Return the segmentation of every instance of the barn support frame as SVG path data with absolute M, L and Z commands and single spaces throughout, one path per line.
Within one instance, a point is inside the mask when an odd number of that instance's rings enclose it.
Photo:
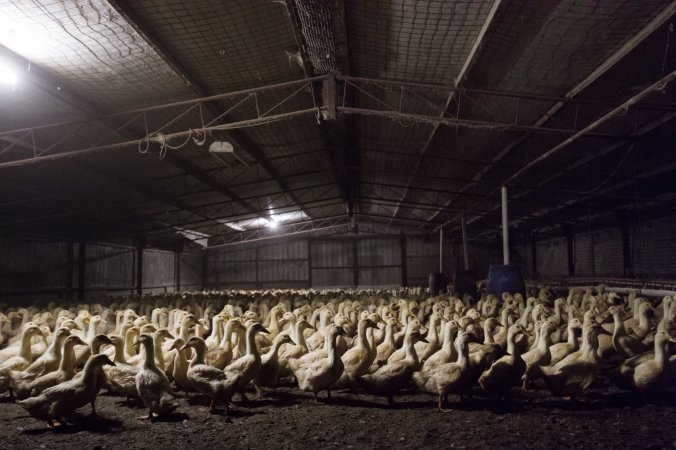
M 86 251 L 87 245 L 85 240 L 80 240 L 78 247 L 78 296 L 77 294 L 78 300 L 84 300 L 85 296 L 86 284 Z

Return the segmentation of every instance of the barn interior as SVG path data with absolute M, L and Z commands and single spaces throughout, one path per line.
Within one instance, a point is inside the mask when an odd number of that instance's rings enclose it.
M 297 342 L 296 322 L 315 326 L 320 350 L 334 316 L 343 315 L 346 349 L 375 348 L 385 337 L 390 314 L 403 356 L 408 339 L 421 339 L 414 347 L 449 351 L 444 364 L 461 364 L 452 355 L 460 335 L 469 335 L 469 355 L 499 335 L 501 357 L 514 356 L 507 334 L 530 340 L 522 353 L 536 351 L 541 336 L 549 336 L 549 345 L 566 344 L 574 317 L 582 321 L 575 346 L 610 345 L 594 364 L 593 382 L 578 391 L 557 388 L 551 358 L 532 362 L 510 391 L 517 400 L 446 401 L 439 393 L 439 409 L 454 408 L 451 415 L 438 414 L 436 396 L 408 378 L 394 399 L 368 384 L 389 361 L 350 374 L 344 391 L 317 405 L 298 375 L 248 404 L 238 398 L 230 414 L 206 414 L 207 401 L 184 399 L 168 420 L 138 424 L 131 416 L 146 412 L 143 402 L 118 408 L 119 394 L 100 394 L 100 419 L 49 417 L 50 432 L 18 403 L 0 404 L 10 446 L 118 446 L 120 436 L 135 447 L 190 446 L 185 430 L 204 435 L 191 445 L 270 446 L 437 447 L 441 445 L 577 447 L 593 432 L 596 446 L 673 446 L 676 434 L 662 419 L 674 415 L 674 292 L 676 288 L 676 50 L 674 1 L 488 0 L 201 0 L 0 0 L 0 313 L 0 376 L 11 394 L 18 386 L 7 362 L 17 355 L 29 319 L 50 328 L 43 345 L 56 341 L 57 319 L 89 313 L 81 336 L 91 348 L 95 334 L 120 335 L 126 309 L 149 322 L 132 325 L 155 340 L 167 328 L 166 356 L 182 353 L 169 347 L 181 327 L 181 309 L 197 318 L 188 331 L 218 349 L 225 325 L 237 316 L 247 331 L 258 322 L 272 332 L 256 342 L 262 354 L 285 329 Z M 660 366 L 659 380 L 644 389 L 633 377 L 646 361 Z M 547 424 L 541 437 L 525 445 L 522 439 L 535 422 Z M 458 339 L 443 347 L 446 323 L 459 326 Z M 624 433 L 597 429 L 611 413 Z M 275 330 L 274 305 L 291 320 Z M 417 374 L 429 356 L 416 355 Z M 90 325 L 106 313 L 108 325 Z

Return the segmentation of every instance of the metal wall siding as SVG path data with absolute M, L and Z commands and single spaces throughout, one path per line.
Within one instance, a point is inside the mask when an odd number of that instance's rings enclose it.
M 185 253 L 181 253 L 180 258 L 180 282 L 182 290 L 199 289 L 202 284 L 202 254 Z
M 594 268 L 596 275 L 617 276 L 622 276 L 623 272 L 622 241 L 621 233 L 619 228 L 611 228 L 594 233 L 593 239 L 594 245 Z
M 594 262 L 593 260 L 591 242 L 592 242 L 590 234 L 579 234 L 574 236 L 574 256 L 575 272 L 576 276 L 594 276 Z
M 566 276 L 568 273 L 567 250 L 567 242 L 565 238 L 557 238 L 539 241 L 537 251 L 538 266 L 540 273 L 555 276 Z
M 175 286 L 175 255 L 173 252 L 151 249 L 145 249 L 143 252 L 143 286 L 149 288 L 164 287 Z
M 353 267 L 354 263 L 353 242 L 350 240 L 325 240 L 321 241 L 310 241 L 310 254 L 313 268 L 328 267 Z
M 40 241 L 0 239 L 0 291 L 18 291 L 44 289 L 62 289 L 66 287 L 68 243 L 53 243 Z
M 86 246 L 86 258 L 87 262 L 85 276 L 85 281 L 87 289 L 113 289 L 130 288 L 134 285 L 135 249 L 128 247 L 109 244 L 101 244 L 93 243 Z
M 676 216 L 653 221 L 641 223 L 635 228 L 634 267 L 634 271 L 636 275 L 647 278 L 652 277 L 667 279 L 676 279 Z

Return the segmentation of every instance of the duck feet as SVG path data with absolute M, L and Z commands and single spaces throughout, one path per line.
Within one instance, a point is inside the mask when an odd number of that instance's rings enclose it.
M 148 415 L 138 416 L 137 419 L 140 420 L 147 420 L 154 421 L 155 418 L 159 417 L 159 415 L 155 413 L 151 412 L 153 411 L 151 410 Z
M 216 407 L 216 400 L 214 399 L 213 398 L 210 404 L 209 413 L 212 414 L 217 414 L 222 412 L 222 410 L 221 410 Z M 226 410 L 227 408 L 227 403 L 226 405 Z
M 448 409 L 444 409 L 443 406 L 446 401 L 445 397 L 441 395 L 439 395 L 438 400 L 438 409 L 440 412 L 447 413 L 453 413 L 454 411 L 455 410 Z

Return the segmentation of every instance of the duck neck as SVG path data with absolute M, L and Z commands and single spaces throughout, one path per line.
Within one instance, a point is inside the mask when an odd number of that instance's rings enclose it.
M 114 362 L 117 364 L 128 364 L 125 357 L 124 347 L 124 343 L 121 341 L 114 343 L 115 351 Z
M 660 342 L 657 338 L 655 341 L 655 356 L 654 360 L 660 367 L 664 366 L 667 360 L 667 353 L 666 349 L 668 342 Z
M 330 361 L 334 362 L 339 359 L 338 352 L 336 351 L 338 334 L 332 335 L 327 333 L 328 335 L 328 343 L 327 356 Z
M 155 337 L 154 342 L 154 348 L 155 358 L 158 366 L 163 370 L 165 366 L 165 362 L 164 357 L 162 350 L 162 344 L 164 340 L 163 338 Z
M 395 346 L 394 333 L 394 325 L 392 324 L 387 324 L 385 330 L 385 335 L 384 340 L 383 342 L 391 346 Z
M 268 325 L 268 330 L 272 333 L 274 334 L 279 333 L 279 325 L 278 310 L 276 309 L 272 311 L 272 313 L 268 316 L 270 317 L 270 321 Z
M 614 324 L 613 335 L 614 339 L 615 338 L 627 335 L 626 334 L 626 330 L 624 324 L 621 319 L 619 311 L 616 311 L 613 315 Z
M 468 359 L 468 346 L 466 342 L 458 342 L 456 349 L 458 353 L 458 357 L 457 362 L 463 369 L 467 367 L 469 362 Z
M 572 348 L 576 348 L 578 344 L 578 342 L 575 335 L 575 327 L 570 324 L 569 324 L 567 328 L 567 344 Z
M 358 346 L 365 349 L 369 349 L 369 345 L 366 334 L 366 331 L 368 323 L 364 320 L 361 320 L 358 325 Z
M 155 367 L 154 352 L 154 344 L 152 343 L 145 343 L 144 346 L 145 354 L 143 366 L 145 368 L 150 368 Z
M 190 336 L 189 337 L 190 321 L 188 320 L 183 320 L 181 323 L 180 327 L 179 336 L 180 338 L 187 342 L 189 340 Z
M 296 323 L 294 336 L 294 340 L 298 346 L 299 346 L 304 349 L 307 349 L 307 346 L 305 338 L 303 331 L 304 327 L 304 322 L 300 321 Z
M 256 332 L 252 326 L 247 330 L 246 337 L 246 354 L 251 355 L 257 356 L 259 355 L 257 347 L 255 341 Z
M 419 361 L 417 353 L 415 349 L 414 342 L 412 337 L 410 334 L 405 337 L 404 345 L 405 349 L 405 359 L 412 362 L 417 365 Z
M 96 385 L 94 382 L 96 375 L 97 377 L 98 372 L 101 368 L 101 364 L 93 364 L 94 359 L 89 359 L 85 365 L 83 371 L 83 382 L 85 386 L 93 387 Z M 73 353 L 72 348 L 69 353 Z
M 205 363 L 205 346 L 203 345 L 198 345 L 194 347 L 195 355 L 193 358 L 190 362 L 190 367 L 197 365 L 200 365 Z M 181 352 L 179 351 L 179 353 L 183 353 Z
M 96 335 L 96 322 L 93 320 L 91 320 L 89 326 L 85 340 L 87 341 L 85 342 L 91 343 Z
M 19 352 L 19 356 L 29 361 L 32 361 L 31 338 L 35 335 L 35 331 L 31 330 L 30 331 L 26 331 L 22 334 L 20 348 Z
M 277 361 L 278 357 L 278 353 L 279 349 L 283 343 L 281 340 L 274 340 L 272 346 L 268 352 L 266 353 L 265 358 L 269 361 Z
M 433 314 L 430 320 L 429 332 L 428 333 L 427 339 L 429 343 L 434 344 L 438 343 L 439 338 L 438 333 L 437 324 L 438 326 L 438 318 L 434 315 Z
M 46 351 L 46 353 L 52 353 L 57 359 L 62 357 L 62 348 L 64 343 L 67 336 L 61 337 L 54 337 L 49 347 Z
M 489 345 L 494 343 L 493 335 L 492 334 L 491 325 L 489 320 L 485 320 L 483 328 L 484 334 L 484 345 Z
M 517 356 L 521 354 L 520 353 L 515 341 L 516 341 L 516 333 L 512 333 L 508 332 L 507 341 L 507 353 L 513 356 Z
M 640 311 L 639 318 L 639 328 L 644 329 L 648 328 L 648 323 L 647 310 L 644 309 L 643 311 Z
M 234 323 L 229 322 L 225 325 L 224 329 L 223 336 L 219 344 L 219 348 L 227 349 L 231 348 L 232 343 L 231 340 L 234 324 Z
M 540 331 L 539 339 L 538 344 L 538 349 L 543 352 L 548 351 L 549 347 L 549 334 L 546 329 L 544 325 Z
M 73 363 L 74 359 L 74 349 L 73 351 L 74 344 L 70 344 L 67 340 L 63 346 L 63 350 L 62 355 L 59 366 L 59 370 L 68 374 L 72 374 L 74 371 Z

